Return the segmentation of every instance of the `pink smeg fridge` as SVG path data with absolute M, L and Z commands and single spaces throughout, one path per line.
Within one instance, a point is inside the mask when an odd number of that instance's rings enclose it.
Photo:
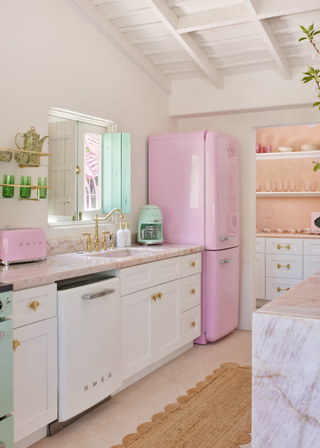
M 232 137 L 211 131 L 194 132 L 154 135 L 149 138 L 149 204 L 154 204 L 160 207 L 163 217 L 163 233 L 164 243 L 204 245 L 205 249 L 202 256 L 202 334 L 195 342 L 201 344 L 217 340 L 237 329 L 239 316 L 239 158 L 237 141 Z

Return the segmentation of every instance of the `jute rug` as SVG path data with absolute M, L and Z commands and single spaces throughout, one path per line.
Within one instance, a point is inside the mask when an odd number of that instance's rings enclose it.
M 251 436 L 247 433 L 251 433 L 251 367 L 241 367 L 235 363 L 221 364 L 221 368 L 216 370 L 202 382 L 198 383 L 196 388 L 187 391 L 188 395 L 179 397 L 176 403 L 166 406 L 165 411 L 154 415 L 151 422 L 144 423 L 137 428 L 137 433 L 127 435 L 123 440 L 123 445 L 116 445 L 111 448 L 236 448 L 251 441 Z

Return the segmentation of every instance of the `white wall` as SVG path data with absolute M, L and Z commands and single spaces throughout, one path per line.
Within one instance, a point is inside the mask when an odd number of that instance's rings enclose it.
M 132 132 L 132 214 L 126 217 L 132 222 L 132 230 L 136 230 L 139 208 L 147 202 L 147 141 L 149 134 L 171 132 L 177 130 L 177 121 L 168 115 L 168 96 L 75 10 L 64 0 L 1 0 L 0 5 L 1 26 L 0 31 L 1 96 L 0 105 L 0 146 L 15 148 L 14 137 L 17 132 L 26 132 L 33 125 L 41 136 L 48 135 L 48 107 L 57 107 L 114 121 L 118 124 L 118 132 Z M 0 229 L 3 222 L 8 222 L 13 227 L 41 227 L 46 229 L 47 238 L 51 238 L 80 235 L 83 230 L 78 227 L 71 229 L 47 230 L 47 202 L 36 203 L 0 199 Z M 47 168 L 26 168 L 22 170 L 15 165 L 0 164 L 0 180 L 3 174 L 15 174 L 17 182 L 21 175 L 31 175 L 33 183 L 37 181 L 37 176 L 47 176 Z M 42 150 L 48 152 L 47 140 Z
M 254 293 L 255 289 L 254 280 L 255 246 L 255 224 L 256 220 L 255 183 L 255 128 L 267 126 L 287 125 L 320 122 L 320 110 L 309 108 L 278 111 L 246 113 L 209 117 L 187 118 L 179 120 L 179 131 L 213 130 L 229 134 L 238 139 L 240 148 L 240 195 L 241 229 L 240 258 L 241 262 L 240 283 L 240 328 L 250 330 L 251 326 L 251 317 L 255 301 Z M 312 163 L 310 163 L 310 173 L 312 170 Z

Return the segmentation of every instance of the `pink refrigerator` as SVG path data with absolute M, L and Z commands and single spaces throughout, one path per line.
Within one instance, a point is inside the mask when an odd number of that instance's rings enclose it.
M 163 231 L 164 243 L 204 245 L 205 249 L 202 256 L 202 334 L 195 342 L 201 344 L 217 340 L 237 329 L 239 317 L 239 161 L 237 140 L 232 137 L 211 131 L 194 132 L 154 135 L 149 138 L 149 204 L 160 206 L 163 217 Z

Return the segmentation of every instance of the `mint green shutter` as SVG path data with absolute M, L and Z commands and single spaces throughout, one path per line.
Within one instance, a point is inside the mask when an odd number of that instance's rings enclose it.
M 123 133 L 122 136 L 122 205 L 121 210 L 125 213 L 131 213 L 131 133 Z
M 104 134 L 103 145 L 103 171 L 102 169 L 103 175 L 103 212 L 107 213 L 112 210 L 112 150 L 112 139 L 113 135 L 110 133 Z

